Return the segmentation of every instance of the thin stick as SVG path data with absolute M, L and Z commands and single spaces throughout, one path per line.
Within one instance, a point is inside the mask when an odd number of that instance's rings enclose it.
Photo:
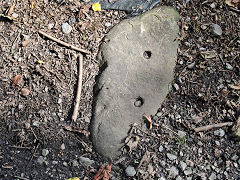
M 82 84 L 82 80 L 83 64 L 83 55 L 81 54 L 79 54 L 79 71 L 78 82 L 77 93 L 75 103 L 74 109 L 72 117 L 72 120 L 75 122 L 77 118 L 78 114 L 79 105 L 81 96 Z
M 28 178 L 24 178 L 19 176 L 13 176 L 13 177 L 23 180 L 30 180 Z
M 220 128 L 226 126 L 232 126 L 233 124 L 233 122 L 224 122 L 226 123 L 221 123 L 209 125 L 196 128 L 194 128 L 194 131 L 197 132 L 205 131 L 215 128 Z
M 7 146 L 9 147 L 19 149 L 31 149 L 29 150 L 33 149 L 31 147 L 27 147 L 15 146 Z
M 40 34 L 58 43 L 69 48 L 83 53 L 89 54 L 91 53 L 87 50 L 79 48 L 67 43 L 55 38 L 40 30 L 38 31 L 39 33 Z

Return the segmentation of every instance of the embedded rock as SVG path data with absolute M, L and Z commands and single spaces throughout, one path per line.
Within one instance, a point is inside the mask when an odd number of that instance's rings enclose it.
M 116 158 L 120 153 L 119 149 L 123 146 L 124 139 L 126 138 L 131 124 L 135 123 L 140 124 L 144 122 L 143 117 L 144 114 L 155 114 L 168 93 L 168 86 L 173 78 L 173 72 L 175 64 L 178 45 L 176 38 L 179 30 L 178 23 L 179 15 L 173 8 L 164 6 L 156 8 L 140 16 L 125 20 L 113 28 L 105 38 L 99 52 L 98 59 L 101 71 L 96 80 L 96 84 L 94 89 L 95 95 L 93 105 L 93 116 L 91 122 L 91 131 L 93 144 L 96 150 L 105 157 L 112 158 Z

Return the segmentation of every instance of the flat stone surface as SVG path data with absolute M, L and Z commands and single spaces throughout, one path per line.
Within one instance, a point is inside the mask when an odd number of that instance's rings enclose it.
M 119 149 L 123 146 L 124 139 L 125 139 L 132 123 L 140 124 L 144 123 L 143 114 L 155 114 L 168 93 L 168 86 L 173 78 L 173 72 L 175 64 L 178 45 L 176 38 L 179 30 L 178 23 L 179 15 L 172 7 L 158 7 L 140 16 L 125 20 L 113 28 L 105 38 L 99 52 L 98 58 L 100 65 L 100 75 L 96 78 L 95 94 L 93 106 L 93 116 L 91 122 L 91 131 L 93 143 L 97 151 L 104 156 L 110 158 L 116 158 L 120 153 Z

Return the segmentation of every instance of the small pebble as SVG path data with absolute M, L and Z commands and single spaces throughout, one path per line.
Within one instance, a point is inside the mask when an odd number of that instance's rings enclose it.
M 218 146 L 220 146 L 220 142 L 219 141 L 215 141 L 215 144 Z
M 225 131 L 223 129 L 219 129 L 219 130 L 214 131 L 214 135 L 217 136 L 223 137 L 225 135 Z
M 49 22 L 48 27 L 49 30 L 53 28 L 54 27 L 54 23 L 50 23 Z
M 22 88 L 21 91 L 21 95 L 26 96 L 28 96 L 30 94 L 30 90 L 26 88 Z
M 160 117 L 164 114 L 161 112 L 158 112 L 156 115 L 158 116 L 156 117 Z
M 182 177 L 181 176 L 177 176 L 176 180 L 182 180 Z
M 84 166 L 91 166 L 94 162 L 95 161 L 88 159 L 90 158 L 80 157 L 79 159 L 79 163 Z
M 68 165 L 68 163 L 64 161 L 63 164 L 63 165 L 67 167 Z
M 195 66 L 195 62 L 192 63 L 187 66 L 189 70 L 190 69 L 193 69 Z
M 201 29 L 204 30 L 208 29 L 207 28 L 207 25 L 203 25 L 205 24 L 201 25 Z
M 177 156 L 173 154 L 167 153 L 167 155 L 168 159 L 172 161 L 173 160 L 177 159 Z
M 192 174 L 192 170 L 193 169 L 189 168 L 185 170 L 184 173 L 187 177 L 189 175 Z
M 33 126 L 38 127 L 39 126 L 39 122 L 38 121 L 34 121 L 32 124 Z
M 25 123 L 25 128 L 28 129 L 30 128 L 30 123 L 26 122 L 28 123 Z
M 216 7 L 215 3 L 211 3 L 210 6 L 210 7 L 214 9 Z
M 18 18 L 18 14 L 16 13 L 12 13 L 12 15 L 11 15 L 14 19 Z
M 179 171 L 175 166 L 173 166 L 170 168 L 169 175 L 171 178 L 175 178 L 177 175 L 178 177 Z
M 209 178 L 209 180 L 215 180 L 217 178 L 215 173 L 212 173 Z
M 126 175 L 130 177 L 131 177 L 135 176 L 136 172 L 135 168 L 131 166 L 128 166 L 125 170 Z
M 187 164 L 185 162 L 181 161 L 180 162 L 180 166 L 183 172 L 186 168 L 187 166 Z
M 58 164 L 58 161 L 52 161 L 53 166 L 54 165 Z
M 68 21 L 69 24 L 72 24 L 76 22 L 76 18 L 72 16 L 72 17 L 69 18 Z
M 43 164 L 45 160 L 44 160 L 43 156 L 39 156 L 37 160 L 38 163 L 42 165 Z
M 239 157 L 238 158 L 238 154 L 237 156 L 236 154 L 232 156 L 231 160 L 236 161 L 237 161 Z
M 65 149 L 65 144 L 63 144 L 65 143 L 61 144 L 60 149 L 63 150 Z
M 233 70 L 233 66 L 231 64 L 227 63 L 226 64 L 226 69 L 231 70 Z
M 175 83 L 173 84 L 175 85 L 173 85 L 176 90 L 179 90 L 179 85 Z
M 105 22 L 107 23 L 103 24 L 107 27 L 111 27 L 113 25 L 109 22 Z
M 73 160 L 72 162 L 72 166 L 75 167 L 79 165 L 77 160 Z
M 221 36 L 222 35 L 222 31 L 221 27 L 217 24 L 212 24 L 211 27 L 211 33 L 215 36 Z
M 162 145 L 160 146 L 159 146 L 158 150 L 159 152 L 163 152 L 164 149 Z
M 63 23 L 62 25 L 62 29 L 63 33 L 68 34 L 72 31 L 72 27 L 67 23 Z
M 62 98 L 59 98 L 58 100 L 58 104 L 62 104 Z
M 45 149 L 42 149 L 42 155 L 46 157 L 49 153 L 49 150 Z

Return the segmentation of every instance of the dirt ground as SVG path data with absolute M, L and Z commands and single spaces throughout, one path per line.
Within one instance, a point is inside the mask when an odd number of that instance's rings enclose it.
M 102 39 L 112 27 L 125 18 L 130 18 L 124 12 L 109 10 L 94 12 L 88 3 L 71 0 L 65 0 L 60 3 L 52 0 L 26 1 L 0 0 L 0 25 L 0 179 L 65 179 L 76 176 L 82 179 L 90 179 L 95 175 L 101 164 L 108 162 L 98 155 L 92 146 L 89 133 L 95 77 L 98 73 L 97 52 Z M 143 131 L 134 126 L 129 136 L 137 139 L 137 146 L 129 151 L 128 147 L 123 147 L 123 155 L 117 160 L 112 162 L 111 179 L 153 179 L 170 178 L 173 166 L 178 169 L 177 176 L 186 179 L 240 179 L 240 144 L 231 137 L 231 127 L 224 127 L 198 133 L 194 132 L 194 128 L 212 124 L 227 122 L 236 122 L 240 111 L 240 92 L 238 88 L 240 84 L 240 30 L 240 8 L 228 5 L 223 1 L 171 1 L 164 1 L 159 5 L 170 5 L 175 7 L 180 15 L 179 47 L 174 80 L 169 87 L 169 95 L 156 113 L 152 115 L 153 126 L 152 130 Z M 84 55 L 83 87 L 80 104 L 79 116 L 76 122 L 71 121 L 77 85 L 78 71 L 78 52 L 60 45 L 39 34 L 39 29 L 61 40 L 91 52 Z M 64 34 L 61 27 L 64 22 L 69 22 L 73 29 L 70 34 Z M 91 166 L 85 166 L 78 161 L 81 156 L 95 161 Z M 134 177 L 127 177 L 125 170 L 128 166 L 133 166 L 137 173 Z M 213 35 L 211 24 L 218 24 L 222 30 L 222 35 Z M 186 162 L 188 172 L 183 168 L 181 162 Z M 66 130 L 65 126 L 71 126 L 75 131 Z M 169 159 L 169 154 L 177 156 L 177 158 Z

